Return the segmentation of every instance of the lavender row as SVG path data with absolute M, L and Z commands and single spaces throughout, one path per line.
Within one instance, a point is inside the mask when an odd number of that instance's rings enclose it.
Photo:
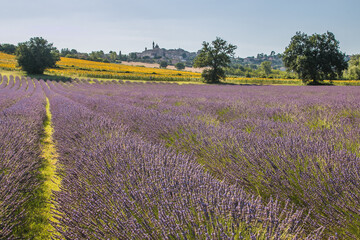
M 0 239 L 13 239 L 20 238 L 26 234 L 24 231 L 24 224 L 30 224 L 26 222 L 30 213 L 28 207 L 32 200 L 33 194 L 39 186 L 40 183 L 37 177 L 41 159 L 40 138 L 42 131 L 42 126 L 45 115 L 45 98 L 40 85 L 36 82 L 37 87 L 31 96 L 25 96 L 9 107 L 0 111 Z M 17 91 L 21 94 L 25 94 L 25 90 L 19 85 Z M 11 98 L 11 93 L 6 91 L 1 93 Z M 25 80 L 22 84 L 26 84 Z
M 244 187 L 250 192 L 259 194 L 263 197 L 278 196 L 284 201 L 288 199 L 302 208 L 312 209 L 313 229 L 325 224 L 329 233 L 350 237 L 358 237 L 359 224 L 359 164 L 359 96 L 357 88 L 347 88 L 257 87 L 247 87 L 179 86 L 154 84 L 94 85 L 80 83 L 73 86 L 55 86 L 55 90 L 92 109 L 104 113 L 121 122 L 150 142 L 167 144 L 173 148 L 196 156 L 199 161 L 217 177 Z
M 17 77 L 14 79 L 11 75 L 9 81 L 7 77 L 8 76 L 3 76 L 3 80 L 1 85 L 0 86 L 0 111 L 1 110 L 11 106 L 13 104 L 17 101 L 24 97 L 28 96 L 32 94 L 34 90 L 34 85 L 30 79 L 24 79 L 26 78 L 19 79 L 21 78 Z M 30 84 L 28 86 L 28 80 Z M 1 87 L 2 86 L 4 86 L 4 88 Z
M 49 96 L 55 131 L 54 135 L 59 153 L 59 173 L 62 177 L 61 191 L 56 193 L 54 213 L 58 214 L 58 222 L 54 224 L 63 237 L 70 239 L 83 238 L 110 239 L 221 239 L 234 239 L 255 237 L 279 239 L 284 237 L 293 238 L 305 238 L 302 226 L 307 221 L 302 211 L 291 210 L 288 205 L 281 208 L 279 202 L 272 200 L 264 205 L 259 198 L 247 194 L 238 187 L 221 182 L 207 174 L 202 167 L 185 154 L 178 154 L 159 144 L 154 145 L 143 141 L 140 137 L 131 133 L 127 127 L 113 121 L 107 116 L 93 111 L 81 104 L 50 90 L 45 90 Z

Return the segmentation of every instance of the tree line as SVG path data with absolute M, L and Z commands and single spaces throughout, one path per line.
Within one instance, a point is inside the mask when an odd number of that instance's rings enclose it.
M 231 62 L 228 67 L 225 68 L 225 72 L 227 76 L 243 77 L 250 78 L 267 78 L 294 79 L 298 76 L 294 73 L 289 71 L 285 71 L 281 68 L 274 67 L 272 61 L 264 61 L 257 65 L 253 64 L 245 64 L 235 63 Z
M 339 41 L 335 37 L 334 33 L 328 32 L 321 34 L 314 34 L 309 36 L 301 32 L 297 32 L 292 38 L 289 45 L 285 49 L 282 58 L 288 74 L 294 74 L 306 84 L 321 84 L 323 80 L 333 80 L 342 78 L 344 73 L 351 78 L 359 79 L 359 59 L 358 55 L 353 56 L 349 63 L 347 62 L 345 53 L 340 51 Z M 202 74 L 204 81 L 208 83 L 219 83 L 221 79 L 226 79 L 226 74 L 225 69 L 229 69 L 231 62 L 231 57 L 233 57 L 236 46 L 228 43 L 224 40 L 220 38 L 216 38 L 212 43 L 204 42 L 200 54 L 195 58 L 194 66 L 199 67 L 207 67 Z M 261 62 L 260 71 L 267 78 L 272 71 L 270 61 Z M 240 66 L 239 71 L 246 70 Z M 351 66 L 348 68 L 348 64 Z
M 204 81 L 208 83 L 218 83 L 228 75 L 248 77 L 281 78 L 301 78 L 305 83 L 318 84 L 323 80 L 348 79 L 360 80 L 360 54 L 353 55 L 348 62 L 345 54 L 340 51 L 339 43 L 336 39 L 333 33 L 329 32 L 322 34 L 314 34 L 309 36 L 301 32 L 297 32 L 291 39 L 290 43 L 285 49 L 284 54 L 276 54 L 273 51 L 269 56 L 265 54 L 259 54 L 256 59 L 266 61 L 261 61 L 260 65 L 252 64 L 243 64 L 244 60 L 239 58 L 235 58 L 234 55 L 237 46 L 229 43 L 218 37 L 210 43 L 204 41 L 202 48 L 194 61 L 193 67 L 204 67 L 205 69 L 202 74 Z M 0 51 L 11 54 L 16 54 L 16 58 L 20 67 L 26 72 L 34 74 L 42 74 L 46 68 L 55 67 L 58 60 L 62 57 L 69 57 L 104 62 L 120 62 L 124 60 L 130 60 L 131 56 L 124 55 L 119 52 L 119 54 L 114 51 L 105 54 L 102 50 L 89 53 L 81 53 L 74 49 L 65 48 L 58 51 L 53 45 L 46 40 L 40 37 L 35 37 L 24 43 L 20 43 L 16 46 L 11 44 L 0 44 Z M 279 70 L 279 61 L 282 61 L 287 71 L 283 71 Z M 185 64 L 179 63 L 175 67 L 180 70 L 185 68 Z M 159 67 L 166 68 L 169 64 L 166 62 L 160 62 Z M 252 62 L 251 58 L 246 61 Z

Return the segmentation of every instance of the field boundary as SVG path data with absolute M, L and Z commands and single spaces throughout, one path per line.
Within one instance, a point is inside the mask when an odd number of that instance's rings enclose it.
M 56 221 L 52 213 L 53 205 L 52 201 L 53 195 L 53 191 L 59 191 L 60 187 L 61 179 L 56 176 L 56 170 L 57 154 L 53 138 L 52 115 L 50 109 L 50 103 L 48 98 L 46 98 L 46 116 L 43 123 L 43 134 L 40 140 L 41 148 L 41 164 L 37 178 L 41 184 L 34 194 L 33 199 L 30 203 L 27 210 L 31 212 L 22 231 L 21 237 L 32 239 L 51 239 L 56 234 L 56 230 L 51 224 L 51 222 Z

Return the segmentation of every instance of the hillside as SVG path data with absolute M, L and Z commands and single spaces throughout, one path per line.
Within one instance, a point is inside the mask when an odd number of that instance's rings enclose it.
M 200 81 L 201 75 L 200 73 L 185 71 L 179 71 L 167 69 L 152 68 L 137 66 L 130 66 L 122 64 L 98 62 L 71 58 L 61 57 L 61 60 L 57 63 L 57 67 L 48 69 L 44 74 L 59 76 L 87 78 L 100 78 L 115 79 L 138 80 L 148 80 L 171 81 Z M 14 55 L 6 54 L 0 52 L 0 69 L 12 71 L 21 70 L 17 67 L 17 63 Z
M 201 69 L 187 68 L 183 71 L 156 68 L 156 64 L 146 64 L 138 62 L 123 62 L 123 64 L 98 62 L 71 58 L 61 57 L 61 61 L 57 62 L 57 67 L 48 69 L 45 71 L 44 75 L 27 75 L 36 78 L 63 80 L 67 80 L 76 78 L 101 79 L 105 80 L 110 79 L 130 80 L 151 81 L 163 81 L 187 83 L 201 83 Z M 288 79 L 273 77 L 274 78 L 252 77 L 253 78 L 245 77 L 230 76 L 226 78 L 225 83 L 236 84 L 246 84 L 269 85 L 275 84 L 290 85 L 303 85 L 300 79 Z M 14 55 L 7 54 L 0 52 L 0 73 L 4 73 L 10 75 L 23 76 L 27 76 L 17 65 Z M 360 81 L 349 81 L 339 80 L 337 81 L 332 81 L 332 84 L 337 85 L 359 85 Z M 173 68 L 171 65 L 169 68 Z

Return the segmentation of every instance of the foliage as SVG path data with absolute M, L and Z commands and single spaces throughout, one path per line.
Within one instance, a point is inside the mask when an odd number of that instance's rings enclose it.
M 106 63 L 110 62 L 106 57 L 105 53 L 103 53 L 105 52 L 101 50 L 99 51 L 92 51 L 89 55 L 89 60 L 93 61 L 104 62 L 108 62 Z
M 237 63 L 232 63 L 231 66 L 224 68 L 226 75 L 229 75 L 234 77 L 257 78 L 281 79 L 297 79 L 297 75 L 295 73 L 284 71 L 277 69 L 273 69 L 271 64 L 270 69 L 270 73 L 266 76 L 264 71 L 262 67 L 261 66 L 261 62 L 259 68 L 257 68 L 257 65 L 249 65 L 247 64 L 245 65 Z
M 271 62 L 269 61 L 265 61 L 263 62 L 262 62 L 260 67 L 262 71 L 265 75 L 265 76 L 269 76 L 267 75 L 271 74 L 272 71 L 271 66 Z
M 61 57 L 72 56 L 77 56 L 75 55 L 79 53 L 76 51 L 78 50 L 74 49 L 69 50 L 68 48 L 63 48 L 62 50 L 61 48 L 60 55 Z
M 159 65 L 161 69 L 162 68 L 167 68 L 168 64 L 168 62 L 166 61 L 161 61 Z
M 62 50 L 61 48 L 60 56 L 63 57 L 79 59 L 94 61 L 110 63 L 109 62 L 117 63 L 122 61 L 120 60 L 127 60 L 127 57 L 124 55 L 120 55 L 121 52 L 119 52 L 119 56 L 116 52 L 112 51 L 108 52 L 110 53 L 103 53 L 105 52 L 101 50 L 99 51 L 92 51 L 90 54 L 86 53 L 81 53 L 74 49 L 69 50 L 68 48 L 63 48 Z
M 314 34 L 309 36 L 304 33 L 298 32 L 292 38 L 288 47 L 286 47 L 283 57 L 284 63 L 288 70 L 296 72 L 300 78 L 305 82 L 313 81 L 315 84 L 320 80 L 326 80 L 324 79 L 332 80 L 342 75 L 342 71 L 347 68 L 347 64 L 345 60 L 345 54 L 339 50 L 339 43 L 335 38 L 333 33 L 329 32 L 322 34 Z
M 185 64 L 181 62 L 177 63 L 176 62 L 175 66 L 177 70 L 181 70 L 185 69 Z
M 235 45 L 229 44 L 224 40 L 218 37 L 211 44 L 207 42 L 203 41 L 203 46 L 199 54 L 194 61 L 194 67 L 209 67 L 209 69 L 205 69 L 202 74 L 205 82 L 210 83 L 216 83 L 220 82 L 220 79 L 225 79 L 225 72 L 223 68 L 227 67 L 230 63 L 232 59 L 230 58 L 234 56 L 234 52 L 237 47 Z
M 248 67 L 254 70 L 260 68 L 261 63 L 265 61 L 270 61 L 273 69 L 280 69 L 284 67 L 282 59 L 282 54 L 272 51 L 269 55 L 264 53 L 257 54 L 257 57 L 251 56 L 244 58 L 239 57 L 233 58 L 232 58 L 230 67 L 232 67 L 240 64 L 244 67 Z
M 45 71 L 46 76 L 41 75 L 32 77 L 41 78 L 52 79 L 56 80 L 83 77 L 90 78 L 117 79 L 127 80 L 158 81 L 195 82 L 197 83 L 201 82 L 201 73 L 185 71 L 179 71 L 167 69 L 151 68 L 136 66 L 132 66 L 120 64 L 96 62 L 92 61 L 70 58 L 66 58 L 62 57 L 55 68 L 50 68 Z M 269 85 L 273 84 L 298 85 L 303 84 L 294 73 L 273 69 L 270 75 L 264 78 L 260 68 L 255 70 L 249 67 L 238 64 L 231 68 L 225 68 L 227 76 L 227 82 L 238 84 L 246 84 Z M 16 74 L 22 74 L 16 64 L 15 56 L 0 52 L 0 70 L 11 71 L 17 71 Z M 360 85 L 360 81 L 333 80 L 331 84 L 338 85 Z
M 356 80 L 360 80 L 360 54 L 355 55 L 351 56 L 349 63 L 349 67 L 345 74 L 348 79 Z
M 224 69 L 220 68 L 218 69 L 204 69 L 201 75 L 204 80 L 204 82 L 209 83 L 219 83 L 220 81 L 220 79 L 225 79 L 226 77 L 226 75 Z
M 136 53 L 131 53 L 130 52 L 129 57 L 131 60 L 136 60 L 138 58 Z
M 167 69 L 151 68 L 142 67 L 111 63 L 107 63 L 71 58 L 62 57 L 55 68 L 46 69 L 45 73 L 51 75 L 73 77 L 86 77 L 99 78 L 118 79 L 141 80 L 170 81 L 191 81 L 200 82 L 201 73 L 183 71 L 179 71 Z M 3 53 L 0 53 L 0 69 L 4 69 L 13 71 L 15 70 L 19 70 L 16 66 L 15 56 Z
M 109 57 L 112 63 L 113 62 L 115 62 L 118 58 L 119 60 L 119 58 L 116 52 L 114 51 L 110 51 L 109 53 Z
M 33 74 L 43 74 L 44 70 L 51 67 L 55 67 L 56 63 L 60 59 L 58 51 L 54 48 L 52 43 L 48 43 L 48 41 L 40 37 L 35 37 L 24 43 L 19 43 L 19 44 L 16 50 L 16 57 L 18 64 L 22 69 L 28 73 Z
M 0 52 L 3 52 L 9 54 L 15 54 L 16 48 L 16 46 L 12 44 L 0 44 Z

